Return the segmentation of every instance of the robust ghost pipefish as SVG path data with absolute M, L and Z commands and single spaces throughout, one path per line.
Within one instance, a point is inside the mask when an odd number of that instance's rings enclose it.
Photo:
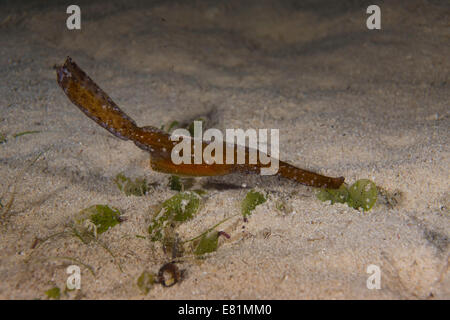
M 97 86 L 94 81 L 68 56 L 64 64 L 56 68 L 57 82 L 71 101 L 84 113 L 98 124 L 120 139 L 133 141 L 138 147 L 150 153 L 151 159 L 150 163 L 153 170 L 165 173 L 193 176 L 219 176 L 238 172 L 243 173 L 253 173 L 260 174 L 262 169 L 269 166 L 262 163 L 258 159 L 256 164 L 239 164 L 217 163 L 185 164 L 174 164 L 171 158 L 171 152 L 177 142 L 171 140 L 171 135 L 154 127 L 139 127 L 133 119 L 123 112 L 101 88 Z M 314 187 L 339 188 L 344 181 L 344 177 L 332 178 L 298 168 L 279 160 L 279 169 L 277 175 L 297 182 L 301 184 Z M 245 147 L 245 153 L 247 160 L 249 155 L 249 149 Z M 207 146 L 208 142 L 201 143 L 203 149 Z

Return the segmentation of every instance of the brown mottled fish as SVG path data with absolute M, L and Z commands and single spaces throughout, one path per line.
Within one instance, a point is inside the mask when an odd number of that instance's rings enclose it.
M 194 176 L 219 176 L 237 172 L 244 173 L 261 173 L 261 168 L 269 167 L 258 160 L 256 164 L 221 164 L 216 163 L 186 164 L 173 164 L 171 157 L 171 151 L 178 142 L 171 140 L 169 134 L 154 127 L 138 127 L 135 121 L 122 111 L 102 89 L 97 86 L 85 72 L 81 70 L 71 58 L 68 56 L 63 66 L 57 67 L 57 79 L 58 83 L 70 100 L 83 112 L 101 126 L 120 139 L 133 141 L 138 147 L 150 153 L 151 157 L 151 166 L 153 170 L 172 174 Z M 344 181 L 344 177 L 334 178 L 325 176 L 298 168 L 282 161 L 279 161 L 278 175 L 308 186 L 332 188 L 339 188 Z M 245 148 L 246 159 L 249 159 L 249 149 Z M 209 143 L 203 142 L 201 147 L 205 148 Z M 235 147 L 235 160 L 237 156 Z

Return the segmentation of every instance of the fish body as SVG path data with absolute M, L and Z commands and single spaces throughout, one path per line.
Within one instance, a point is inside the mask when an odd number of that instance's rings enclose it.
M 150 164 L 153 170 L 170 174 L 194 176 L 219 176 L 238 172 L 260 174 L 262 168 L 269 167 L 258 160 L 256 164 L 230 164 L 226 163 L 174 164 L 171 158 L 172 150 L 178 142 L 171 139 L 171 135 L 157 128 L 149 126 L 143 127 L 137 126 L 136 122 L 118 107 L 116 103 L 68 56 L 64 65 L 56 68 L 57 78 L 58 83 L 72 103 L 76 105 L 81 111 L 98 124 L 120 139 L 133 141 L 138 147 L 150 153 L 151 157 Z M 278 175 L 305 185 L 316 187 L 339 188 L 344 181 L 344 177 L 334 178 L 325 176 L 293 166 L 283 161 L 279 161 Z M 245 147 L 245 159 L 249 159 L 249 149 Z M 202 152 L 209 142 L 201 141 Z M 235 159 L 237 158 L 237 148 L 233 148 Z M 226 150 L 225 143 L 222 150 Z

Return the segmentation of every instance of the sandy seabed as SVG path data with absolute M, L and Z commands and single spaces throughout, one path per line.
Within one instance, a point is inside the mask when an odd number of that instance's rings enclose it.
M 78 1 L 82 14 L 82 30 L 70 31 L 65 27 L 66 7 L 62 0 L 46 7 L 39 1 L 22 2 L 4 1 L 0 5 L 0 132 L 8 140 L 0 145 L 1 200 L 4 209 L 14 194 L 14 200 L 0 226 L 0 299 L 46 299 L 45 291 L 55 286 L 65 288 L 66 269 L 73 261 L 51 257 L 72 257 L 93 268 L 95 276 L 82 266 L 82 289 L 62 295 L 62 299 L 118 299 L 411 299 L 450 299 L 449 252 L 450 218 L 449 167 L 450 89 L 449 3 L 444 1 L 389 1 L 382 5 L 382 30 L 367 30 L 367 1 L 245 1 L 220 2 L 196 1 L 188 5 L 181 1 L 129 2 L 111 1 L 100 2 Z M 232 238 L 221 240 L 218 250 L 203 260 L 187 259 L 178 266 L 184 270 L 184 280 L 169 289 L 157 285 L 143 296 L 135 282 L 144 269 L 155 272 L 169 259 L 158 245 L 135 235 L 146 235 L 153 208 L 176 193 L 168 188 L 168 176 L 149 169 L 147 154 L 132 143 L 117 139 L 78 111 L 57 85 L 54 64 L 61 64 L 69 54 L 139 125 L 160 126 L 175 120 L 188 122 L 199 117 L 205 117 L 209 128 L 275 128 L 280 130 L 280 157 L 291 164 L 331 176 L 345 176 L 348 183 L 367 177 L 388 192 L 370 212 L 357 211 L 345 205 L 319 202 L 314 189 L 272 177 L 236 176 L 195 179 L 198 186 L 208 191 L 200 211 L 195 217 L 178 228 L 180 238 L 189 239 L 227 217 L 239 213 L 241 201 L 250 187 L 268 192 L 269 200 L 257 208 L 246 224 L 241 220 L 221 226 Z M 97 244 L 86 245 L 72 237 L 56 237 L 35 248 L 35 241 L 62 231 L 81 209 L 96 204 L 106 204 L 119 208 L 128 219 L 100 236 L 116 259 Z M 144 177 L 156 186 L 144 197 L 125 196 L 112 180 L 120 171 L 131 177 Z M 373 263 L 381 268 L 381 290 L 367 289 L 367 267 Z M 279 201 L 285 201 L 287 210 L 276 209 Z M 30 162 L 42 151 L 43 155 L 29 168 Z M 24 131 L 39 131 L 17 137 L 13 136 Z

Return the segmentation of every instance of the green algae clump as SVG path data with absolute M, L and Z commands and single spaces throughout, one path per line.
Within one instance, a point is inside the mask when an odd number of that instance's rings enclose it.
M 349 189 L 349 194 L 348 205 L 356 209 L 362 208 L 365 212 L 366 211 L 370 210 L 377 201 L 377 196 L 378 192 L 375 183 L 367 179 L 362 179 L 355 182 Z
M 359 179 L 354 184 L 349 187 L 343 185 L 338 189 L 321 189 L 317 194 L 317 198 L 322 201 L 331 201 L 331 204 L 338 203 L 347 203 L 348 206 L 356 209 L 360 209 L 360 208 L 364 211 L 369 211 L 373 207 L 377 200 L 378 192 L 377 186 L 371 180 L 365 179 Z
M 263 203 L 267 200 L 263 194 L 259 192 L 252 190 L 247 193 L 247 194 L 242 203 L 241 207 L 243 216 L 245 217 L 249 216 L 256 207 L 257 206 Z
M 156 282 L 156 275 L 147 271 L 143 271 L 137 280 L 137 285 L 142 292 L 143 294 L 147 294 Z
M 89 225 L 95 225 L 95 234 L 101 234 L 118 224 L 122 221 L 120 217 L 121 214 L 119 210 L 115 208 L 111 208 L 106 205 L 94 205 L 84 209 L 80 213 L 80 218 L 76 219 L 77 223 L 84 226 L 89 227 Z M 88 221 L 88 223 L 85 222 Z
M 217 230 L 212 230 L 201 237 L 194 251 L 195 255 L 201 255 L 212 252 L 216 251 L 218 246 L 218 239 L 220 234 Z
M 344 184 L 338 189 L 321 189 L 317 195 L 318 199 L 322 201 L 331 201 L 331 204 L 338 203 L 345 203 L 348 201 L 349 197 L 349 192 L 346 186 Z
M 49 299 L 59 300 L 61 295 L 60 288 L 56 287 L 55 287 L 46 291 L 45 293 Z
M 120 190 L 125 193 L 126 196 L 134 195 L 135 196 L 142 196 L 146 194 L 149 190 L 148 184 L 147 183 L 145 179 L 141 178 L 136 178 L 134 181 L 123 174 L 119 173 L 115 178 L 114 181 Z
M 166 226 L 169 226 L 173 223 L 183 222 L 189 220 L 196 214 L 200 207 L 200 196 L 196 193 L 187 191 L 185 192 L 181 192 L 163 202 L 160 210 L 153 219 L 148 229 L 152 241 L 160 241 L 163 237 L 163 231 Z

